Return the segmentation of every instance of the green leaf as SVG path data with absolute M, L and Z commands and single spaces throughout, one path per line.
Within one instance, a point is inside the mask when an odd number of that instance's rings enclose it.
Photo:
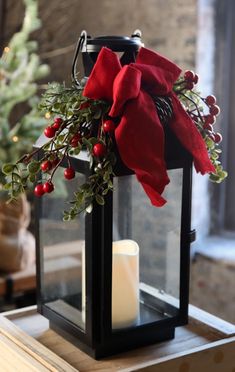
M 71 219 L 71 217 L 69 213 L 64 212 L 63 219 L 63 221 L 67 222 L 65 221 L 70 221 Z
M 97 110 L 94 114 L 93 117 L 95 119 L 99 119 L 101 117 L 102 113 L 101 109 L 100 108 L 98 109 Z
M 217 174 L 212 173 L 214 174 L 210 174 L 209 179 L 213 182 L 217 182 L 221 179 L 220 178 Z
M 209 149 L 213 149 L 214 147 L 214 141 L 208 137 L 207 136 L 206 142 L 207 146 Z
M 74 153 L 75 155 L 79 155 L 79 154 L 81 150 L 81 146 L 82 148 L 81 144 L 77 144 L 79 145 L 74 149 Z
M 4 164 L 2 168 L 2 172 L 6 175 L 7 175 L 11 174 L 14 170 L 15 168 L 15 164 L 9 163 L 5 164 Z
M 82 203 L 84 198 L 84 194 L 82 193 L 76 193 L 76 203 L 81 204 Z
M 104 200 L 103 196 L 102 196 L 98 194 L 95 196 L 95 198 L 96 202 L 100 205 L 104 205 L 105 204 L 105 200 Z
M 12 186 L 12 183 L 10 182 L 5 184 L 4 184 L 3 188 L 5 189 L 3 190 L 10 190 Z
M 12 194 L 13 198 L 17 198 L 23 191 L 20 189 L 16 189 L 18 190 L 12 190 Z
M 29 172 L 29 173 L 34 174 L 35 174 L 39 171 L 40 167 L 40 162 L 36 161 L 33 161 L 29 163 L 27 167 L 27 168 Z
M 213 160 L 217 160 L 219 158 L 219 154 L 215 152 L 214 151 L 211 155 L 211 157 Z
M 36 176 L 34 174 L 30 174 L 29 177 L 29 181 L 33 183 L 36 181 Z
M 110 174 L 107 170 L 104 174 L 103 178 L 105 182 L 108 182 L 110 178 Z
M 95 137 L 91 137 L 89 140 L 92 145 L 94 145 L 100 141 Z
M 113 182 L 110 180 L 108 183 L 109 190 L 110 189 L 114 188 L 113 187 Z
M 91 151 L 93 146 L 92 145 L 90 142 L 91 141 L 89 141 L 85 138 L 84 137 L 82 141 L 83 143 L 84 144 L 85 144 L 88 150 Z
M 109 188 L 108 188 L 104 190 L 103 190 L 102 194 L 103 196 L 107 195 L 108 191 L 109 193 Z

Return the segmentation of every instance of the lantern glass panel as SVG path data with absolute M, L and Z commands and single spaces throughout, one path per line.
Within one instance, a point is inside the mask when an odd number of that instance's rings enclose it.
M 62 222 L 63 210 L 70 208 L 68 202 L 73 199 L 73 194 L 77 187 L 77 183 L 84 183 L 85 176 L 77 173 L 75 180 L 66 181 L 63 176 L 64 168 L 59 168 L 55 175 L 55 180 L 56 190 L 50 195 L 44 195 L 41 201 L 41 214 L 39 224 L 40 246 L 41 254 L 43 258 L 41 268 L 41 285 L 42 301 L 47 307 L 65 318 L 85 331 L 85 320 L 82 314 L 82 299 L 85 295 L 82 285 L 82 277 L 83 253 L 85 246 L 85 218 L 83 213 L 76 220 L 69 222 Z
M 127 176 L 119 177 L 114 180 L 113 219 L 113 264 L 112 273 L 113 277 L 112 284 L 112 329 L 117 329 L 146 324 L 174 317 L 179 314 L 180 260 L 181 205 L 182 197 L 182 185 L 183 169 L 176 169 L 168 171 L 171 182 L 167 187 L 163 196 L 167 199 L 167 203 L 161 208 L 153 207 L 135 176 Z

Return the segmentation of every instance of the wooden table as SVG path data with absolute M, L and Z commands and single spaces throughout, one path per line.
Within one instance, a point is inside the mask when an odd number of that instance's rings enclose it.
M 82 352 L 76 347 L 48 328 L 49 324 L 47 320 L 36 312 L 36 308 L 32 307 L 4 313 L 0 315 L 0 372 L 31 372 L 35 371 L 72 372 L 78 371 L 83 372 L 112 372 L 116 371 L 175 372 L 235 372 L 235 326 L 194 307 L 190 305 L 190 323 L 186 326 L 177 328 L 175 339 L 107 358 L 100 361 L 96 361 Z

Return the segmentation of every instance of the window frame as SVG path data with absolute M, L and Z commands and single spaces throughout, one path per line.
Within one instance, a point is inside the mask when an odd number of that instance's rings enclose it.
M 211 221 L 210 234 L 222 235 L 230 237 L 235 237 L 235 199 L 233 196 L 233 186 L 235 183 L 235 175 L 233 161 L 233 156 L 235 159 L 235 106 L 233 102 L 235 99 L 235 70 L 232 68 L 235 63 L 235 2 L 232 0 L 221 1 L 217 0 L 214 2 L 215 20 L 215 64 L 214 87 L 215 94 L 222 109 L 221 114 L 217 120 L 217 129 L 222 133 L 223 139 L 221 146 L 223 152 L 221 158 L 223 166 L 228 172 L 229 176 L 221 185 L 210 185 Z

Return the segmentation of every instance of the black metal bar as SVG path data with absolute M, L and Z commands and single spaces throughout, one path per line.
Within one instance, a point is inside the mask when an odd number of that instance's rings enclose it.
M 185 164 L 183 168 L 183 176 L 182 199 L 181 222 L 180 256 L 180 324 L 186 324 L 188 319 L 189 288 L 190 272 L 190 245 L 191 241 L 190 237 L 191 231 L 191 206 L 192 184 L 192 159 L 189 154 L 185 160 Z
M 6 288 L 5 297 L 4 295 L 5 300 L 9 303 L 12 302 L 13 298 L 14 288 L 14 282 L 11 276 L 9 274 L 6 278 Z
M 36 251 L 36 282 L 37 304 L 37 311 L 42 314 L 43 294 L 43 285 L 42 285 L 44 278 L 44 272 L 43 268 L 44 254 L 43 250 L 41 246 L 40 224 L 41 212 L 42 206 L 39 198 L 34 197 L 35 219 L 35 229 Z M 42 154 L 38 153 L 37 156 L 37 160 L 40 160 Z
M 6 6 L 6 1 L 4 0 L 0 0 L 0 56 L 2 53 L 5 45 L 4 44 L 5 40 L 4 35 L 5 22 Z
M 105 340 L 109 339 L 111 335 L 112 329 L 112 265 L 113 253 L 112 249 L 113 235 L 113 193 L 109 192 L 105 199 L 105 204 L 101 211 L 103 212 L 102 219 L 102 265 L 101 284 L 102 288 L 101 297 L 102 305 L 101 322 L 102 326 L 101 339 L 101 343 L 105 343 Z
M 91 344 L 95 347 L 96 343 L 100 342 L 101 332 L 102 306 L 102 290 L 101 286 L 102 264 L 102 207 L 96 203 L 93 203 L 93 208 L 92 212 L 86 216 L 86 244 L 85 248 L 86 252 L 85 258 L 86 282 L 86 333 L 90 340 Z

